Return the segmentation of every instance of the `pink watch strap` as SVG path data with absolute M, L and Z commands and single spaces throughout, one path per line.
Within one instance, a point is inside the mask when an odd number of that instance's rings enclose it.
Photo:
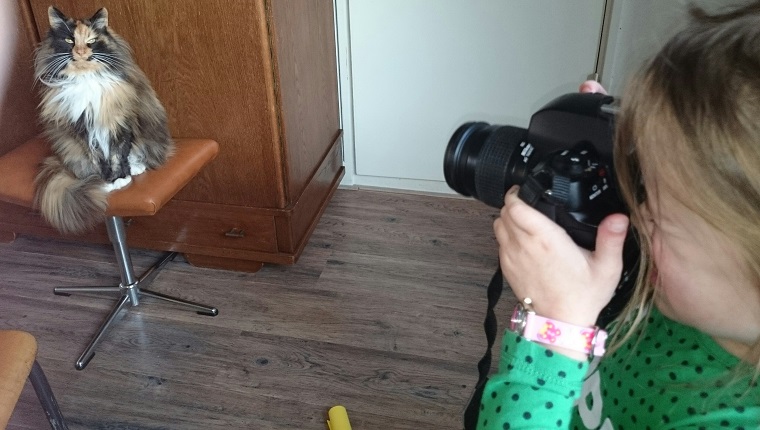
M 529 340 L 541 343 L 554 345 L 588 354 L 592 353 L 596 356 L 602 356 L 605 351 L 605 344 L 607 337 L 607 333 L 597 327 L 582 327 L 562 322 L 539 316 L 534 313 L 528 313 L 526 316 L 526 323 L 523 331 L 522 336 Z

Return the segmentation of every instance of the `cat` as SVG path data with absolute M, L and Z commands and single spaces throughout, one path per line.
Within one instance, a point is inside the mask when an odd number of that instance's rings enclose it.
M 160 166 L 174 153 L 174 143 L 169 132 L 167 115 L 148 79 L 132 58 L 130 45 L 108 26 L 108 11 L 103 7 L 89 19 L 71 19 L 51 5 L 48 9 L 50 29 L 35 54 L 35 77 L 41 84 L 40 116 L 44 135 L 51 144 L 54 155 L 46 158 L 36 179 L 35 205 L 48 223 L 64 234 L 78 234 L 90 230 L 105 218 L 108 192 L 129 185 L 132 176 Z

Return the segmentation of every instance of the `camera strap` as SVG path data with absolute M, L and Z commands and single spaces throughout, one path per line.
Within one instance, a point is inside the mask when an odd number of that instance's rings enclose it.
M 503 288 L 503 276 L 500 266 L 496 271 L 491 280 L 487 289 L 487 296 L 488 302 L 486 316 L 484 323 L 484 328 L 486 335 L 488 345 L 485 353 L 478 365 L 479 378 L 475 386 L 475 389 L 464 413 L 464 430 L 475 430 L 477 426 L 481 400 L 486 383 L 487 383 L 492 361 L 492 350 L 497 334 L 498 325 L 494 309 L 501 295 Z

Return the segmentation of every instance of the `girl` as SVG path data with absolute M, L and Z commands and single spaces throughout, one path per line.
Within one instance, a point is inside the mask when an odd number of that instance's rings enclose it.
M 517 198 L 517 188 L 509 189 L 501 215 L 494 223 L 503 273 L 520 303 L 513 327 L 504 334 L 499 373 L 491 377 L 481 400 L 479 428 L 504 429 L 527 428 L 760 428 L 760 284 L 760 1 L 718 16 L 693 9 L 694 24 L 674 37 L 634 79 L 626 92 L 616 128 L 615 163 L 622 194 L 631 209 L 631 222 L 640 234 L 642 266 L 633 298 L 612 329 L 608 350 L 603 353 L 603 335 L 592 326 L 611 297 L 622 270 L 622 250 L 629 220 L 622 214 L 609 215 L 599 227 L 595 251 L 589 252 L 576 246 L 563 229 Z M 567 338 L 575 331 L 588 335 L 583 342 Z M 519 324 L 525 320 L 542 323 L 538 329 Z

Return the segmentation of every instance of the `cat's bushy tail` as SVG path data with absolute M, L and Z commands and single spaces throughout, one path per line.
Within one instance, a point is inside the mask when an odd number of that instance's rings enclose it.
M 77 234 L 92 230 L 97 224 L 105 219 L 108 194 L 104 187 L 104 180 L 96 175 L 83 179 L 79 179 L 66 169 L 59 159 L 54 155 L 45 160 L 35 181 L 36 187 L 35 203 L 45 220 L 62 233 L 67 234 Z

